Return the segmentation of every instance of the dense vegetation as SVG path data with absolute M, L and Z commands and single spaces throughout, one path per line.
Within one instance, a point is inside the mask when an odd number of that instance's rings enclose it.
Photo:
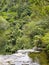
M 1 54 L 5 54 L 9 53 L 7 54 L 11 53 L 9 54 L 16 52 L 16 50 L 20 49 L 24 49 L 24 48 L 28 49 L 29 48 L 33 48 L 33 46 L 35 46 L 39 47 L 44 48 L 44 49 L 47 53 L 49 56 L 49 0 L 0 0 L 0 52 Z

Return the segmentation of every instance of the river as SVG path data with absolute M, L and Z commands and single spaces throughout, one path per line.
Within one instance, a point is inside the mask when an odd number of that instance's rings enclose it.
M 19 52 L 15 53 L 15 54 L 11 54 L 11 55 L 0 55 L 0 65 L 49 65 L 48 60 L 47 60 L 47 56 L 46 56 L 45 52 L 42 51 L 42 52 L 34 52 L 34 51 L 30 52 L 30 50 L 26 51 L 26 50 L 24 51 L 24 50 L 21 50 L 21 51 L 23 51 L 23 53 L 20 52 L 20 50 L 18 50 Z M 28 53 L 28 51 L 31 53 Z M 24 53 L 25 52 L 25 53 Z

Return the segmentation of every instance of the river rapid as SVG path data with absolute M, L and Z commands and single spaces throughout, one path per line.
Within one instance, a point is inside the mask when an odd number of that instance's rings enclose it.
M 20 50 L 18 50 L 19 52 L 9 55 L 0 55 L 0 65 L 49 65 L 46 54 L 42 51 L 43 52 L 34 52 L 34 49 L 31 53 L 29 49 L 28 51 L 24 50 L 21 50 L 21 53 Z M 27 52 L 29 51 L 29 53 Z M 23 51 L 23 52 L 22 53 L 22 51 Z M 24 54 L 24 52 L 25 52 L 25 53 Z

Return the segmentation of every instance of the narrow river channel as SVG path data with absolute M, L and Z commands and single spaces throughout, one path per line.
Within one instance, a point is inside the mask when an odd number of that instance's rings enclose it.
M 38 52 L 40 53 L 36 52 L 29 53 L 25 52 L 27 53 L 21 53 L 20 52 L 10 55 L 0 55 L 0 65 L 49 65 L 48 62 L 46 55 L 44 52 Z

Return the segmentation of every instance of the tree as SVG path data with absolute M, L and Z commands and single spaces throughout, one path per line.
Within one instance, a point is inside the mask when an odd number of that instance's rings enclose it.
M 35 35 L 33 39 L 34 43 L 34 46 L 38 47 L 42 47 L 42 42 L 41 37 L 43 37 L 39 35 Z
M 17 45 L 19 49 L 25 49 L 23 48 L 27 49 L 32 47 L 31 43 L 30 42 L 30 38 L 29 38 L 26 36 L 22 36 L 20 39 L 19 36 L 16 42 L 17 42 L 16 46 Z
M 9 27 L 9 23 L 1 16 L 0 17 L 0 30 L 4 30 L 3 31 L 7 29 Z
M 49 55 L 49 31 L 48 34 L 47 32 L 43 38 L 42 36 L 42 40 L 44 47 L 45 45 L 46 51 Z

